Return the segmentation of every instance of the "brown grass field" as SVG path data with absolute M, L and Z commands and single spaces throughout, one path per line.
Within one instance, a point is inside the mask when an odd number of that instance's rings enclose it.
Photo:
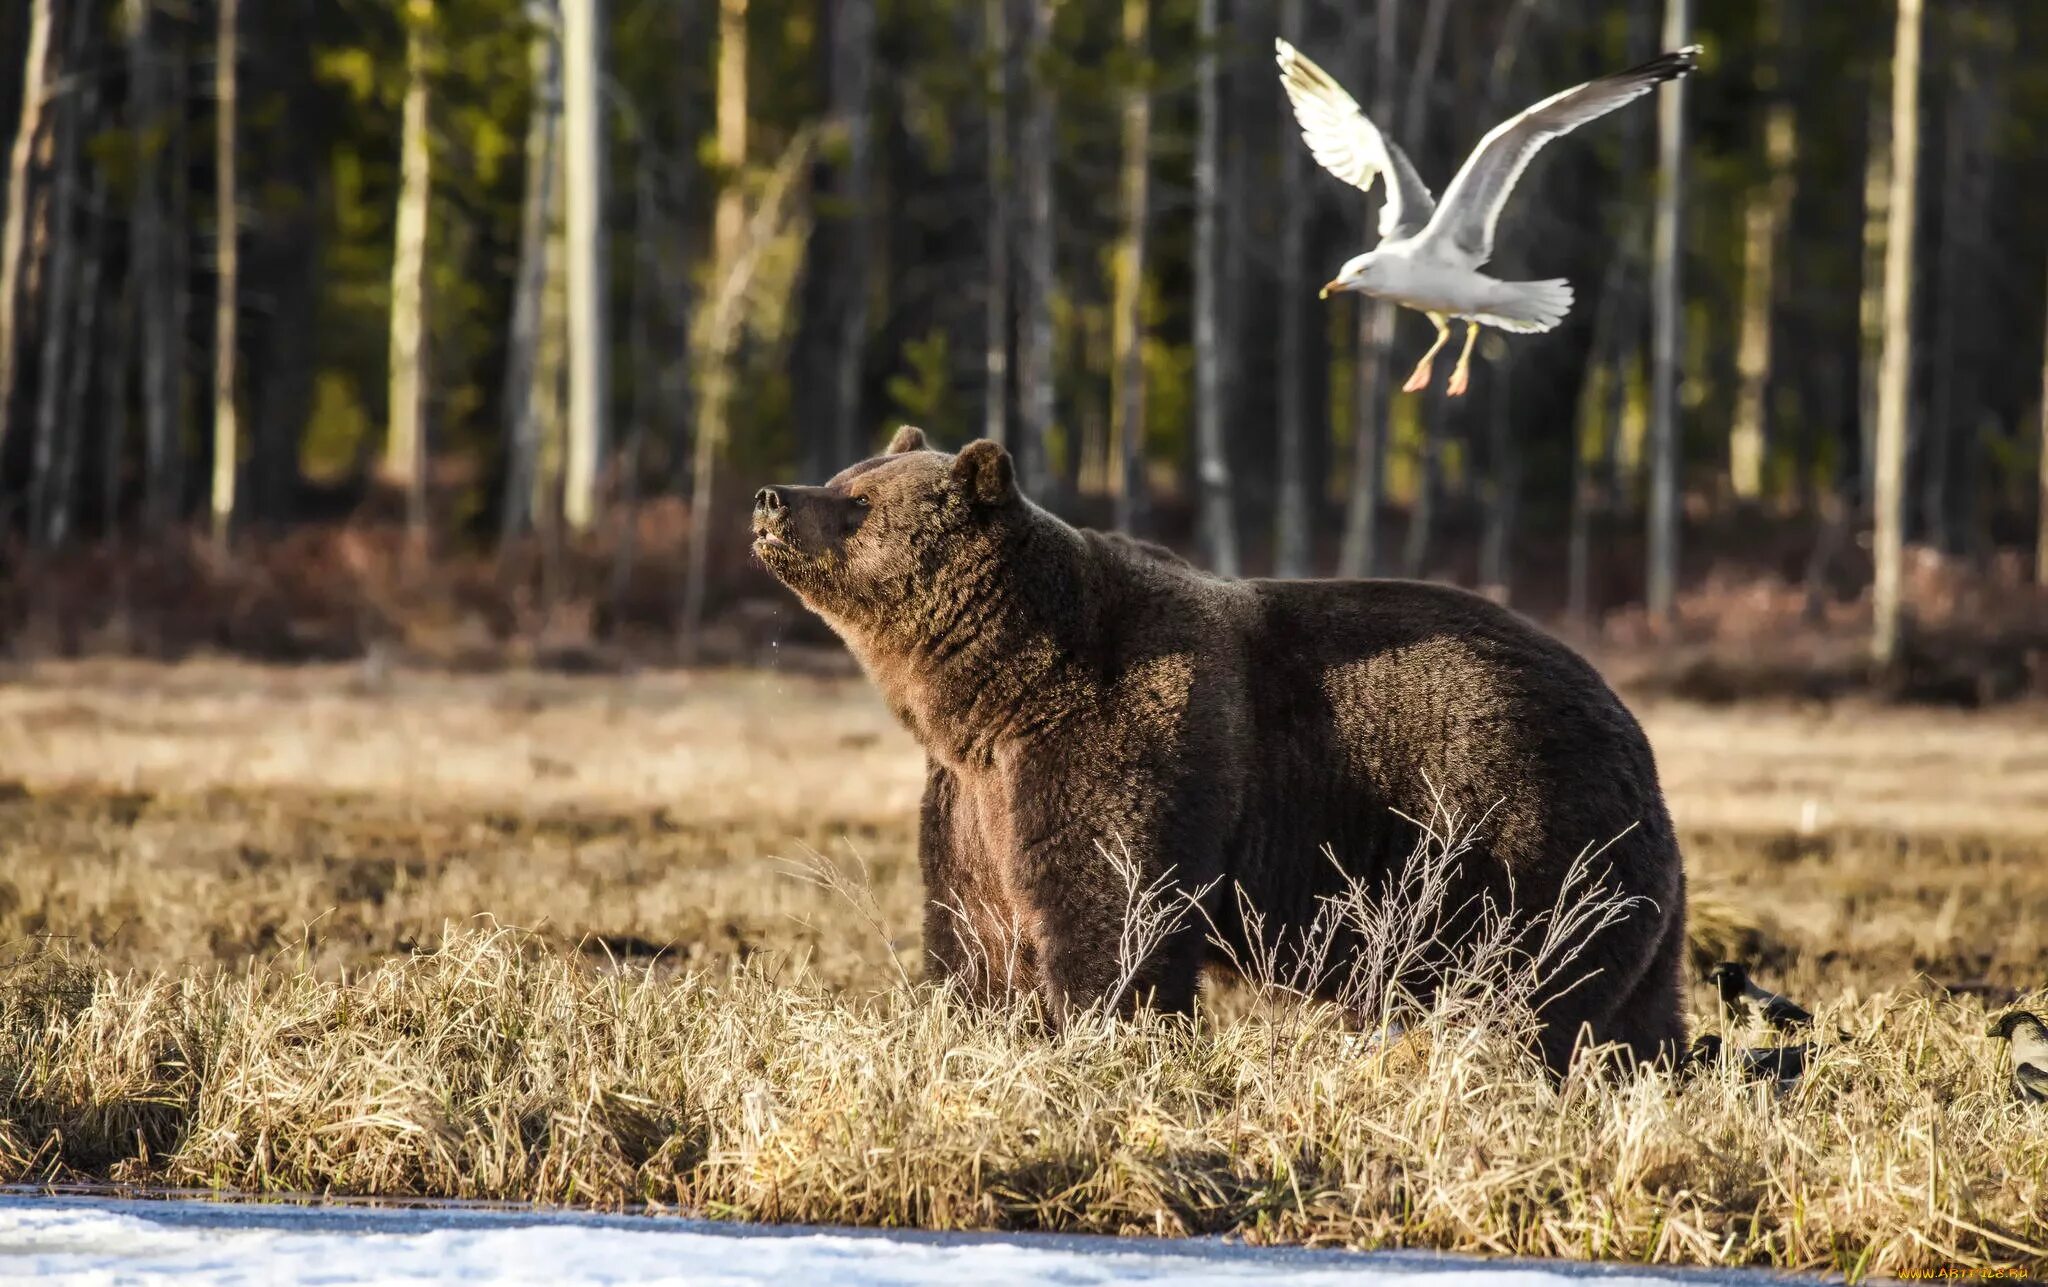
M 764 671 L 593 678 L 95 662 L 20 666 L 0 679 L 0 1178 L 669 1207 L 745 1219 L 1144 1233 L 1229 1231 L 1245 1238 L 1879 1274 L 1990 1265 L 2048 1274 L 2048 1112 L 2016 1103 L 1986 1016 L 2048 988 L 2048 713 L 2025 706 L 1978 714 L 1880 707 L 1641 704 L 1691 867 L 1696 967 L 1736 954 L 1846 1034 L 1783 1092 L 1720 1072 L 1689 1080 L 1587 1069 L 1555 1087 L 1472 1009 L 1415 1015 L 1407 1037 L 1375 1045 L 1325 1008 L 1239 985 L 1211 992 L 1198 1022 L 1088 1020 L 1049 1040 L 1026 1011 L 979 1012 L 918 984 L 920 901 L 913 837 L 921 757 L 862 683 Z M 853 898 L 804 877 L 820 854 L 867 891 Z M 1724 1026 L 1700 986 L 1694 1027 Z

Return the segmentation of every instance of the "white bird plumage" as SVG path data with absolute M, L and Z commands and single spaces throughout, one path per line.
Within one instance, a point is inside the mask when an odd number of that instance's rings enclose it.
M 1412 392 L 1428 386 L 1434 358 L 1450 337 L 1449 318 L 1468 321 L 1466 345 L 1446 391 L 1457 397 L 1467 390 L 1473 346 L 1481 324 L 1520 333 L 1549 331 L 1569 312 L 1574 296 L 1567 280 L 1508 282 L 1477 271 L 1490 259 L 1501 209 L 1534 155 L 1545 143 L 1649 93 L 1657 84 L 1686 75 L 1697 67 L 1699 46 L 1688 46 L 1631 69 L 1554 94 L 1493 128 L 1469 156 L 1438 203 L 1398 144 L 1387 138 L 1334 79 L 1285 40 L 1275 41 L 1281 80 L 1312 155 L 1332 175 L 1366 192 L 1384 174 L 1386 193 L 1379 220 L 1380 245 L 1348 261 L 1322 292 L 1348 290 L 1374 295 L 1429 314 L 1439 335 L 1403 388 Z

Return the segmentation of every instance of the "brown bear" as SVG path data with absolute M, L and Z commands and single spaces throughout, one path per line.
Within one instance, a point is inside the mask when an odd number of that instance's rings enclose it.
M 985 440 L 946 455 L 905 426 L 884 455 L 850 467 L 822 486 L 771 486 L 757 493 L 752 519 L 757 558 L 840 635 L 928 755 L 920 833 L 928 965 L 971 986 L 1038 990 L 1054 1018 L 1117 989 L 1127 890 L 1104 855 L 1113 846 L 1147 879 L 1184 892 L 1215 885 L 1202 918 L 1191 917 L 1144 962 L 1135 982 L 1158 1008 L 1190 1010 L 1212 935 L 1242 950 L 1249 906 L 1268 945 L 1305 928 L 1350 874 L 1383 889 L 1416 852 L 1418 820 L 1440 803 L 1483 823 L 1458 862 L 1459 899 L 1480 890 L 1516 907 L 1550 907 L 1573 859 L 1601 845 L 1607 886 L 1641 901 L 1591 941 L 1573 968 L 1587 981 L 1539 1004 L 1541 1054 L 1559 1072 L 1586 1034 L 1647 1061 L 1680 1046 L 1684 873 L 1648 742 L 1630 713 L 1586 660 L 1508 610 L 1456 588 L 1394 580 L 1228 580 L 1206 574 L 1158 547 L 1069 525 L 1019 494 L 1009 454 Z

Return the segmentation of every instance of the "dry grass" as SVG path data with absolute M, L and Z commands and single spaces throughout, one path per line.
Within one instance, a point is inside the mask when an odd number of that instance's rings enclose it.
M 1324 1008 L 1239 990 L 1211 997 L 1201 1023 L 1086 1021 L 1049 1040 L 1028 1012 L 979 1013 L 899 978 L 917 970 L 916 755 L 862 687 L 761 674 L 600 680 L 498 678 L 98 665 L 34 669 L 0 694 L 0 1180 L 67 1175 L 157 1183 L 617 1204 L 645 1200 L 745 1218 L 1144 1232 L 1232 1229 L 1249 1237 L 1878 1273 L 1966 1263 L 2048 1268 L 2048 1119 L 2008 1100 L 1998 1048 L 1981 1035 L 1989 1006 L 2048 981 L 2048 730 L 2035 711 L 1983 717 L 1651 707 L 1646 713 L 1694 870 L 1696 949 L 1740 953 L 1851 1035 L 1786 1095 L 1717 1074 L 1688 1083 L 1586 1072 L 1554 1088 L 1500 1031 L 1513 1010 L 1482 1001 L 1408 1018 L 1407 1037 L 1377 1046 Z M 809 850 L 864 862 L 870 910 L 784 870 Z

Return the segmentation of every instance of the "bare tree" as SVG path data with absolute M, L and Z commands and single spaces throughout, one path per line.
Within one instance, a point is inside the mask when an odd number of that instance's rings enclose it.
M 1023 105 L 1019 135 L 1017 182 L 1024 196 L 1020 235 L 1021 260 L 1017 285 L 1019 329 L 1018 360 L 1019 436 L 1015 446 L 1024 492 L 1043 503 L 1052 499 L 1053 475 L 1049 451 L 1055 410 L 1052 299 L 1055 275 L 1054 210 L 1054 92 L 1048 78 L 1053 0 L 1017 0 L 1023 17 L 1020 53 L 1023 60 L 1020 88 Z
M 1647 605 L 1653 618 L 1667 622 L 1674 614 L 1678 572 L 1679 515 L 1679 469 L 1683 446 L 1679 416 L 1679 362 L 1682 350 L 1680 272 L 1684 249 L 1681 213 L 1685 181 L 1685 90 L 1682 78 L 1659 89 L 1659 188 L 1656 213 L 1653 288 L 1653 351 L 1648 538 Z M 1664 49 L 1677 49 L 1691 42 L 1691 0 L 1667 0 L 1662 40 Z
M 234 514 L 239 447 L 236 406 L 238 275 L 238 207 L 236 157 L 237 70 L 239 39 L 239 0 L 218 0 L 216 70 L 216 258 L 217 270 L 214 383 L 214 455 L 211 500 L 212 534 L 217 552 L 225 555 Z
M 508 456 L 500 538 L 508 541 L 532 526 L 540 447 L 540 408 L 536 388 L 543 300 L 548 274 L 550 218 L 560 164 L 558 138 L 561 107 L 561 70 L 558 17 L 552 0 L 529 0 L 525 14 L 531 29 L 529 52 L 532 98 L 527 129 L 520 248 L 509 331 L 503 403 L 508 433 Z
M 1893 68 L 1889 218 L 1886 239 L 1883 357 L 1881 361 L 1877 426 L 1874 513 L 1873 656 L 1881 667 L 1897 661 L 1901 632 L 1904 528 L 1904 476 L 1911 383 L 1913 285 L 1919 130 L 1919 90 L 1923 0 L 1899 0 Z
M 985 153 L 987 169 L 988 220 L 986 227 L 983 436 L 1000 444 L 1008 441 L 1012 199 L 1013 183 L 1010 149 L 1010 106 L 1015 84 L 1006 0 L 984 0 L 983 22 L 988 68 Z
M 567 0 L 563 7 L 564 97 L 569 313 L 569 412 L 563 500 L 563 520 L 572 532 L 588 531 L 595 518 L 601 465 L 608 442 L 608 344 L 605 287 L 607 259 L 602 214 L 604 199 L 604 135 L 599 94 L 604 6 L 601 0 Z
M 1143 442 L 1145 425 L 1144 284 L 1147 250 L 1150 107 L 1149 73 L 1145 66 L 1148 44 L 1149 0 L 1123 0 L 1123 35 L 1137 81 L 1124 90 L 1121 183 L 1121 229 L 1116 251 L 1112 341 L 1115 396 L 1117 463 L 1111 474 L 1117 530 L 1127 532 L 1139 531 L 1144 522 L 1145 494 Z
M 26 236 L 28 193 L 33 155 L 45 104 L 52 21 L 52 0 L 33 0 L 29 13 L 29 30 L 24 61 L 22 104 L 10 158 L 5 219 L 0 228 L 0 447 L 4 447 L 14 393 L 20 277 Z
M 1746 501 L 1761 496 L 1765 458 L 1769 443 L 1769 394 L 1772 386 L 1773 326 L 1779 278 L 1777 266 L 1794 198 L 1797 137 L 1793 100 L 1784 71 L 1797 13 L 1796 0 L 1780 0 L 1760 7 L 1758 90 L 1767 103 L 1763 123 L 1766 174 L 1764 182 L 1748 192 L 1745 220 L 1745 266 L 1737 356 L 1739 385 L 1730 435 L 1730 476 L 1733 493 Z
M 427 47 L 436 18 L 433 0 L 408 0 L 404 16 L 407 30 L 406 80 L 401 131 L 401 178 L 396 210 L 389 335 L 389 422 L 383 471 L 388 482 L 405 489 L 408 538 L 416 554 L 423 548 L 426 532 L 424 335 L 426 328 L 426 256 L 431 198 L 430 94 Z
M 1238 576 L 1239 566 L 1230 469 L 1224 427 L 1224 354 L 1219 343 L 1222 268 L 1218 246 L 1221 115 L 1218 46 L 1220 0 L 1198 0 L 1198 136 L 1194 178 L 1195 194 L 1194 334 L 1196 397 L 1195 409 L 1202 533 L 1212 570 L 1223 576 Z

